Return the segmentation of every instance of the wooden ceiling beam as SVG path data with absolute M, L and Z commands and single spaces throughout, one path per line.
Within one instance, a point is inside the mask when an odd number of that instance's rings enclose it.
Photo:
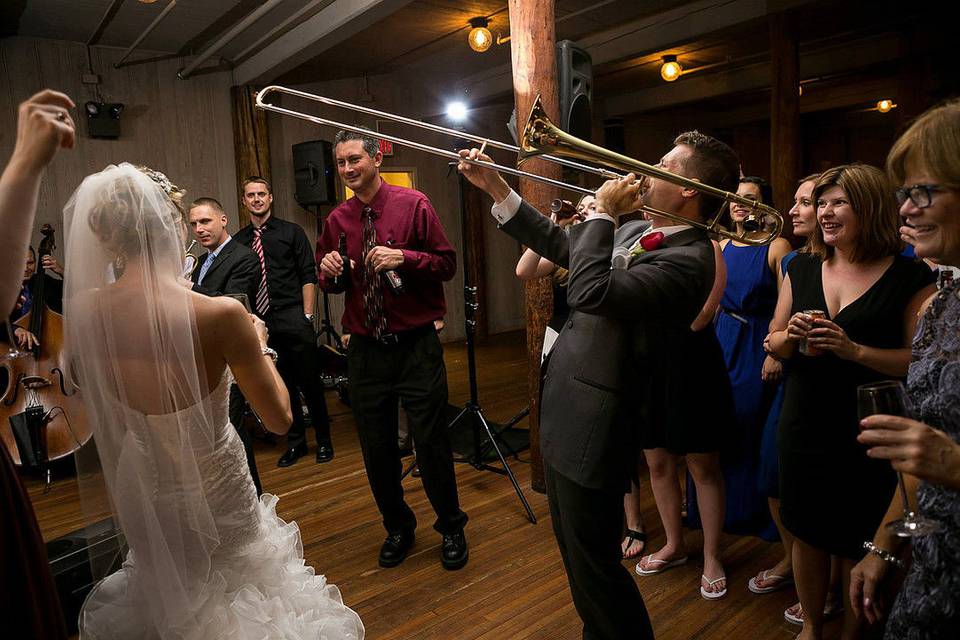
M 684 78 L 680 82 L 667 83 L 595 101 L 595 111 L 600 118 L 621 117 L 631 114 L 713 98 L 725 95 L 767 88 L 770 86 L 770 62 L 762 62 L 719 73 Z M 882 34 L 869 38 L 811 52 L 802 52 L 800 59 L 800 79 L 842 73 L 882 63 L 891 63 L 897 60 L 901 54 L 897 46 L 890 46 L 890 34 Z
M 658 51 L 680 43 L 695 40 L 708 34 L 761 18 L 775 12 L 808 4 L 817 0 L 701 0 L 650 16 L 644 17 L 579 40 L 578 45 L 586 48 L 596 66 Z M 511 91 L 513 86 L 510 65 L 501 65 L 464 79 L 461 84 L 473 101 L 480 102 Z M 766 32 L 757 35 L 766 39 Z
M 234 73 L 237 84 L 265 84 L 325 51 L 343 42 L 362 30 L 394 13 L 413 0 L 337 0 L 324 8 L 312 17 L 289 31 L 237 66 Z

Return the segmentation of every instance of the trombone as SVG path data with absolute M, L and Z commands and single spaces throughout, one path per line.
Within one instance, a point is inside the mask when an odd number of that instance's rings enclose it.
M 693 221 L 673 213 L 645 206 L 640 209 L 646 213 L 701 228 L 713 235 L 729 238 L 748 245 L 767 245 L 780 234 L 783 223 L 782 215 L 771 207 L 727 191 L 681 176 L 589 143 L 563 132 L 546 117 L 539 95 L 532 108 L 518 146 L 493 140 L 476 135 L 362 106 L 277 85 L 270 85 L 259 91 L 256 97 L 256 106 L 261 109 L 391 142 L 452 160 L 484 166 L 509 175 L 532 180 L 585 195 L 595 195 L 595 190 L 492 162 L 464 159 L 456 152 L 285 108 L 265 101 L 270 94 L 285 94 L 450 136 L 475 142 L 481 145 L 481 150 L 491 147 L 517 153 L 519 165 L 536 155 L 543 160 L 608 179 L 621 179 L 623 175 L 614 171 L 582 163 L 577 160 L 595 162 L 644 176 L 661 179 L 720 199 L 725 203 L 738 203 L 749 209 L 742 231 L 728 231 L 719 222 L 724 206 L 719 207 L 717 213 L 707 222 Z

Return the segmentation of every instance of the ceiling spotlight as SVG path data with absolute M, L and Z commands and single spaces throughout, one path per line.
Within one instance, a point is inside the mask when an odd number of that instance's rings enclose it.
M 89 101 L 85 103 L 85 111 L 89 117 L 96 117 L 100 114 L 102 103 L 92 102 L 94 101 Z
M 887 113 L 898 106 L 892 100 L 886 99 L 881 99 L 876 104 L 876 109 L 881 113 Z
M 446 110 L 446 114 L 450 120 L 457 122 L 461 122 L 466 119 L 468 111 L 467 105 L 461 101 L 453 101 L 448 104 Z
M 489 49 L 493 43 L 493 37 L 491 32 L 488 27 L 490 21 L 484 17 L 476 17 L 469 20 L 471 28 L 468 37 L 469 46 L 476 52 L 483 52 Z
M 665 81 L 670 82 L 674 81 L 680 77 L 683 71 L 682 66 L 678 63 L 676 55 L 664 55 L 662 58 L 662 65 L 660 69 L 661 76 Z

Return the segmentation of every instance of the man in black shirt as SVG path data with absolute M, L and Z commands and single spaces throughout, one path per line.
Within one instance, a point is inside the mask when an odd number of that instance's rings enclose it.
M 271 209 L 273 200 L 269 181 L 254 175 L 243 182 L 243 204 L 249 214 L 251 224 L 240 229 L 233 239 L 251 248 L 258 257 L 261 267 L 255 279 L 256 297 L 251 301 L 254 311 L 265 320 L 269 333 L 269 346 L 278 352 L 277 368 L 290 393 L 294 421 L 288 433 L 288 450 L 278 459 L 278 467 L 290 466 L 308 452 L 299 392 L 305 396 L 317 442 L 316 462 L 330 462 L 334 454 L 330 436 L 329 421 L 320 374 L 313 317 L 317 279 L 315 258 L 305 233 L 299 225 L 274 217 Z

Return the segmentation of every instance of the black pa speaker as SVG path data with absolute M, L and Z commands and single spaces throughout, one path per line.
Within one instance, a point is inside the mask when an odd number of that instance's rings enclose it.
M 334 165 L 332 157 L 332 144 L 326 141 L 319 140 L 300 143 L 292 146 L 295 184 L 295 199 L 301 206 L 313 206 L 335 204 L 336 200 L 334 181 Z
M 588 52 L 568 39 L 557 43 L 558 80 L 560 113 L 560 128 L 572 135 L 587 141 L 592 139 L 592 110 L 591 106 L 593 82 L 592 71 L 592 60 Z

